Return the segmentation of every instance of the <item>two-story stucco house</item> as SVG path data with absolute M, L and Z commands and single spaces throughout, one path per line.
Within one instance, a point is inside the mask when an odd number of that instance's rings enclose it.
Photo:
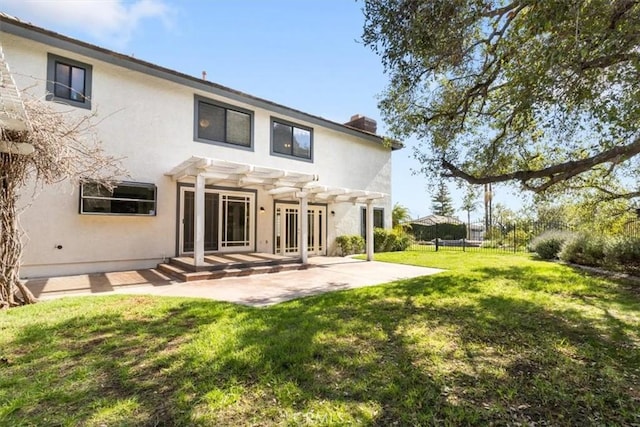
M 305 263 L 308 255 L 331 255 L 336 253 L 335 237 L 344 234 L 359 234 L 366 230 L 370 257 L 372 250 L 372 226 L 391 227 L 391 155 L 400 143 L 385 144 L 375 133 L 375 121 L 357 115 L 344 125 L 191 76 L 76 40 L 0 14 L 0 41 L 18 88 L 80 112 L 98 111 L 97 133 L 107 153 L 121 158 L 129 175 L 111 192 L 86 183 L 77 188 L 65 182 L 45 189 L 20 219 L 27 236 L 21 274 L 32 277 L 147 268 L 174 257 L 191 258 L 195 267 L 206 267 L 210 255 L 229 253 L 262 253 L 298 257 Z

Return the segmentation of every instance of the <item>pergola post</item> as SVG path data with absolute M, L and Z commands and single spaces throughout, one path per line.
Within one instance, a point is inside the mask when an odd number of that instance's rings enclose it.
M 366 240 L 366 247 L 367 261 L 373 261 L 374 257 L 374 237 L 373 228 L 374 230 L 373 201 L 371 200 L 367 200 L 366 205 L 366 228 L 365 232 Z
M 205 177 L 201 174 L 197 174 L 195 178 L 194 211 L 194 267 L 204 266 L 204 238 L 205 216 L 205 205 L 204 201 L 205 197 Z
M 299 198 L 300 232 L 299 234 L 300 238 L 299 242 L 301 261 L 303 264 L 307 264 L 308 258 L 308 233 L 309 229 L 308 220 L 308 202 L 307 193 L 303 192 L 299 192 L 295 194 Z

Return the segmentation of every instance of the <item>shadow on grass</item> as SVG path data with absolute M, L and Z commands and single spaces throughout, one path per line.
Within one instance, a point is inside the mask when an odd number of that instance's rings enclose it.
M 632 323 L 611 314 L 589 312 L 589 302 L 571 295 L 575 310 L 484 289 L 487 276 L 500 277 L 537 294 L 549 291 L 527 278 L 537 270 L 513 267 L 482 270 L 478 275 L 444 274 L 401 281 L 390 285 L 312 297 L 264 309 L 253 309 L 208 301 L 130 297 L 91 299 L 99 307 L 66 317 L 60 302 L 60 321 L 26 323 L 7 344 L 11 364 L 2 367 L 1 392 L 0 420 L 13 425 L 44 424 L 199 425 L 409 425 L 544 424 L 563 425 L 630 424 L 637 421 L 640 355 L 637 333 L 630 329 Z M 637 301 L 629 303 L 628 309 L 637 308 Z M 564 299 L 568 296 L 553 294 L 553 298 Z M 619 295 L 621 305 L 627 296 Z

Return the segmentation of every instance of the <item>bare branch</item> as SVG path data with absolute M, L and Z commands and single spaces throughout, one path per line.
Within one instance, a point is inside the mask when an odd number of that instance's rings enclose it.
M 521 170 L 505 174 L 480 176 L 474 176 L 462 170 L 444 158 L 442 160 L 442 167 L 449 171 L 441 174 L 445 177 L 453 177 L 463 179 L 471 184 L 482 184 L 512 181 L 519 181 L 527 188 L 537 193 L 543 192 L 554 185 L 590 170 L 599 164 L 610 163 L 618 164 L 640 154 L 640 136 L 631 143 L 624 146 L 618 146 L 585 159 L 569 161 L 538 170 Z M 547 179 L 541 184 L 531 184 L 531 180 Z

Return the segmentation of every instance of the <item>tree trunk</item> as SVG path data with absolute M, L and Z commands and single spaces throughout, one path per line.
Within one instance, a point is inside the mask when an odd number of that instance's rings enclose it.
M 18 224 L 16 207 L 17 201 L 17 183 L 12 180 L 5 174 L 0 179 L 0 308 L 4 308 L 38 302 L 33 294 L 19 280 L 20 259 L 22 254 L 22 246 Z M 12 161 L 11 155 L 1 154 L 0 166 L 6 171 L 10 170 Z

